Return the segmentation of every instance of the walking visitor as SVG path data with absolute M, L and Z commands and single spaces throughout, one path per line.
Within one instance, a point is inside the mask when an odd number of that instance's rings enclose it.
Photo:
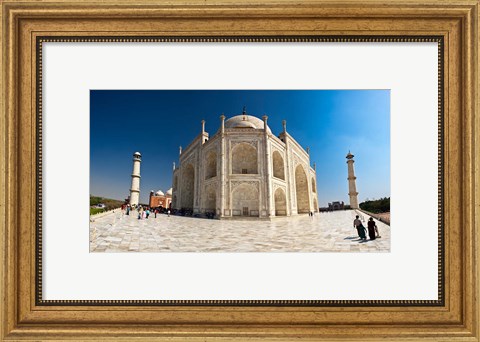
M 371 216 L 368 222 L 368 232 L 370 240 L 375 240 L 376 238 L 375 231 L 379 232 L 378 231 L 377 227 L 372 217 Z
M 356 215 L 356 219 L 354 220 L 353 225 L 357 230 L 359 236 L 362 240 L 366 240 L 366 230 L 365 228 L 360 220 L 358 215 Z

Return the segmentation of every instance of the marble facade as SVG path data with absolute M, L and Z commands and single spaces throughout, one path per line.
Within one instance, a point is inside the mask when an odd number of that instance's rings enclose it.
M 227 119 L 222 115 L 220 119 L 220 129 L 211 137 L 205 130 L 205 121 L 202 121 L 201 133 L 184 149 L 180 148 L 179 165 L 174 167 L 173 178 L 172 208 L 198 214 L 213 214 L 218 218 L 248 217 L 253 218 L 269 218 L 279 216 L 289 216 L 318 211 L 318 202 L 315 167 L 311 168 L 309 154 L 286 130 L 286 122 L 283 120 L 283 131 L 276 137 L 268 127 L 266 115 L 261 119 L 247 114 L 244 109 L 242 114 Z

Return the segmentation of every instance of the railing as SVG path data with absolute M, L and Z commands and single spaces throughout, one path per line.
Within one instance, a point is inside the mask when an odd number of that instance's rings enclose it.
M 359 208 L 358 210 L 376 219 L 377 220 L 390 226 L 390 219 L 384 218 L 386 217 L 381 217 L 380 214 L 377 214 L 369 212 Z
M 121 207 L 117 207 L 119 208 L 115 208 L 108 211 L 101 212 L 91 215 L 90 216 L 90 220 L 93 221 L 91 220 L 97 219 L 112 213 L 116 210 L 121 210 Z

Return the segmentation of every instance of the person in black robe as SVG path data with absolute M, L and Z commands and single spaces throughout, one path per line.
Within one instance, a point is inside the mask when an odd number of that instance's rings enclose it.
M 368 232 L 370 240 L 375 240 L 376 238 L 375 232 L 376 228 L 376 224 L 371 216 L 368 222 Z

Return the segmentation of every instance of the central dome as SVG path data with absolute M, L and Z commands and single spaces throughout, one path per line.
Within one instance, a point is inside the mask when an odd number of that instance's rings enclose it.
M 225 127 L 228 128 L 251 128 L 264 130 L 264 121 L 254 116 L 241 114 L 242 115 L 237 115 L 232 117 L 225 121 Z M 271 133 L 270 129 L 267 124 L 267 132 Z

